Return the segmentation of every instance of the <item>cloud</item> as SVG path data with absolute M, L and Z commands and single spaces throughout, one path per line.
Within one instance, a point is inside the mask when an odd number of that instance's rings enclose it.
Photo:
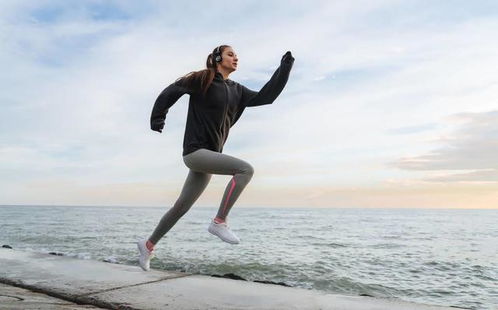
M 419 133 L 424 131 L 433 130 L 437 128 L 437 124 L 433 123 L 428 123 L 430 124 L 425 124 L 413 126 L 407 126 L 395 128 L 390 128 L 385 132 L 389 134 L 400 135 L 414 134 Z
M 434 141 L 444 146 L 423 155 L 402 158 L 391 164 L 396 167 L 407 170 L 432 170 L 436 171 L 443 170 L 461 170 L 469 172 L 454 174 L 448 174 L 425 179 L 431 181 L 447 182 L 456 181 L 480 181 L 485 182 L 494 181 L 498 181 L 497 172 L 496 168 L 498 163 L 498 110 L 478 113 L 459 113 L 452 116 L 448 119 L 459 123 L 458 128 L 446 136 L 441 137 Z
M 479 167 L 464 162 L 463 155 L 444 165 L 444 156 L 454 148 L 465 149 L 460 144 L 434 151 L 434 143 L 451 143 L 436 136 L 452 128 L 442 117 L 464 111 L 483 113 L 494 108 L 498 86 L 495 76 L 497 42 L 492 40 L 497 23 L 489 4 L 466 6 L 466 10 L 457 10 L 444 2 L 430 5 L 401 1 L 385 0 L 345 2 L 314 1 L 312 5 L 300 2 L 274 1 L 263 4 L 257 1 L 217 2 L 223 9 L 197 1 L 174 2 L 88 1 L 70 5 L 63 1 L 21 1 L 0 3 L 1 81 L 5 91 L 0 93 L 0 174 L 0 196 L 11 201 L 34 201 L 51 198 L 25 184 L 49 184 L 54 196 L 61 184 L 66 184 L 64 202 L 102 200 L 97 188 L 118 188 L 124 193 L 129 187 L 118 184 L 166 184 L 180 188 L 188 171 L 180 157 L 188 105 L 188 95 L 182 98 L 170 109 L 162 135 L 150 131 L 148 121 L 153 102 L 164 87 L 186 72 L 203 68 L 208 53 L 219 43 L 229 43 L 237 50 L 240 67 L 230 78 L 258 91 L 271 76 L 284 52 L 291 49 L 296 59 L 288 85 L 274 104 L 248 109 L 230 133 L 224 152 L 247 160 L 255 166 L 254 182 L 270 188 L 276 185 L 310 189 L 301 197 L 319 197 L 316 186 L 370 186 L 398 179 L 427 179 L 426 170 L 414 168 L 424 161 L 440 167 L 461 167 L 461 174 L 482 172 L 492 168 L 490 158 Z M 484 136 L 485 130 L 477 129 L 471 140 L 480 144 L 479 150 L 493 149 L 492 138 Z M 396 161 L 403 169 L 386 169 L 384 162 L 400 157 L 408 162 Z M 223 189 L 227 179 L 213 180 L 215 187 Z M 140 200 L 139 192 L 135 192 L 134 203 Z M 152 199 L 143 194 L 144 205 Z M 161 192 L 154 190 L 156 203 Z
M 434 177 L 426 179 L 426 181 L 443 182 L 478 182 L 482 183 L 493 182 L 498 182 L 498 169 L 491 169 L 487 170 L 480 170 L 466 173 L 454 174 L 448 174 Z

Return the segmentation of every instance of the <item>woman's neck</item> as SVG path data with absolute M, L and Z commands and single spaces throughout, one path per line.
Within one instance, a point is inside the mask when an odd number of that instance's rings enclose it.
M 222 68 L 218 68 L 218 72 L 222 74 L 224 80 L 228 79 L 228 77 L 231 72 L 229 72 L 225 70 Z

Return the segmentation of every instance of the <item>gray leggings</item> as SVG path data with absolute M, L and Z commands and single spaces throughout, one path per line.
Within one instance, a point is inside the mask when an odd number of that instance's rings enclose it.
M 254 169 L 249 163 L 235 157 L 206 149 L 199 149 L 182 157 L 185 164 L 190 170 L 180 195 L 174 205 L 168 212 L 164 214 L 159 223 L 152 234 L 149 238 L 150 242 L 156 244 L 192 206 L 202 193 L 210 181 L 212 174 L 229 175 L 234 175 L 226 188 L 217 213 L 218 218 L 225 219 L 235 202 L 254 174 Z

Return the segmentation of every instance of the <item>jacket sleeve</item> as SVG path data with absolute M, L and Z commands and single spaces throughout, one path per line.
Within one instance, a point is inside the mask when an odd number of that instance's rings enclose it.
M 151 129 L 155 131 L 162 132 L 165 122 L 166 115 L 170 107 L 182 96 L 186 93 L 191 93 L 186 87 L 182 86 L 182 80 L 178 80 L 168 86 L 161 92 L 157 98 L 153 107 L 150 119 L 150 125 Z
M 242 85 L 242 91 L 241 102 L 244 107 L 249 107 L 270 104 L 277 98 L 282 91 L 288 80 L 289 75 L 293 64 L 293 61 L 289 62 L 282 62 L 281 64 L 274 73 L 271 78 L 263 87 L 259 92 L 253 91 Z

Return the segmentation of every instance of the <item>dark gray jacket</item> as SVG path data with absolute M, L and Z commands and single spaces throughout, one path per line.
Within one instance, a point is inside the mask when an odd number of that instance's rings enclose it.
M 238 83 L 229 79 L 224 80 L 222 74 L 217 71 L 211 85 L 208 89 L 205 97 L 182 86 L 180 80 L 171 84 L 162 91 L 156 100 L 152 111 L 150 121 L 152 130 L 162 132 L 166 116 L 170 107 L 183 95 L 187 93 L 190 95 L 188 113 L 183 144 L 182 157 L 200 148 L 204 148 L 221 153 L 225 142 L 227 140 L 230 128 L 237 122 L 246 107 L 258 106 L 272 103 L 280 94 L 287 82 L 294 59 L 288 51 L 282 58 L 281 63 L 271 78 L 259 92 L 253 91 Z

